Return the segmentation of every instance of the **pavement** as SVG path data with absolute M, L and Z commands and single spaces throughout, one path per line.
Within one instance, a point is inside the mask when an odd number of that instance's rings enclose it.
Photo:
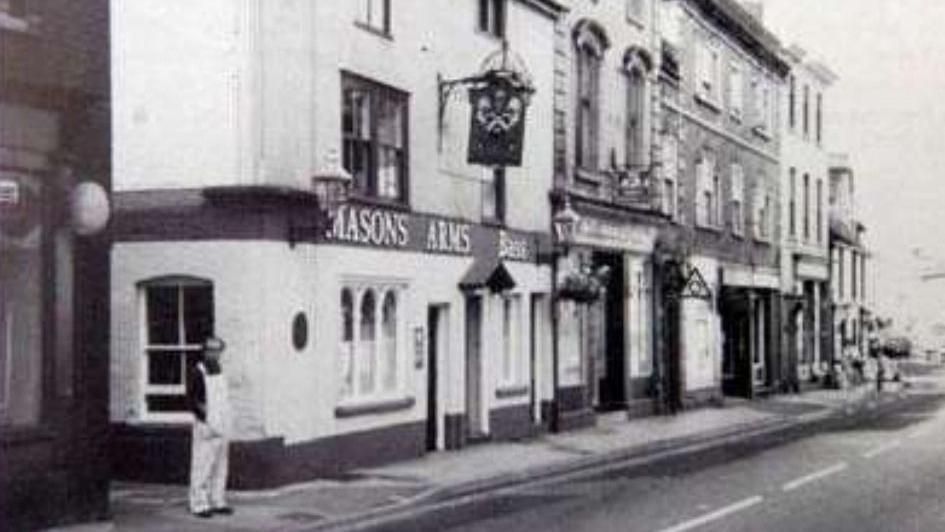
M 277 531 L 326 530 L 365 530 L 387 526 L 415 515 L 441 509 L 503 489 L 603 471 L 617 466 L 681 456 L 835 417 L 875 409 L 936 388 L 942 370 L 919 364 L 903 383 L 887 383 L 881 393 L 872 384 L 845 390 L 811 390 L 798 395 L 778 395 L 753 401 L 726 399 L 724 406 L 691 410 L 675 415 L 628 420 L 623 412 L 599 415 L 596 427 L 559 434 L 545 434 L 525 441 L 485 443 L 454 452 L 432 453 L 420 458 L 379 467 L 356 470 L 341 479 L 321 480 L 282 487 L 276 490 L 230 492 L 230 502 L 236 509 L 235 515 L 204 520 L 188 514 L 186 486 L 115 482 L 111 494 L 112 521 L 57 529 L 72 532 L 97 532 L 109 530 L 166 531 L 266 530 Z

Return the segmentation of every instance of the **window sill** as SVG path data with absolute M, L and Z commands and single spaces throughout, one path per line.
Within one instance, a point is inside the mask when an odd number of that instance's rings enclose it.
M 389 30 L 386 31 L 382 29 L 374 27 L 366 23 L 359 21 L 355 21 L 354 25 L 360 29 L 372 34 L 390 41 L 393 41 L 393 37 Z
M 762 126 L 756 126 L 751 129 L 754 135 L 766 141 L 771 141 L 772 137 L 768 129 Z
M 636 27 L 640 30 L 645 30 L 645 25 L 642 19 L 642 15 L 631 14 L 627 14 L 625 17 L 626 22 Z
M 361 206 L 365 206 L 379 208 L 384 208 L 406 212 L 411 210 L 407 202 L 400 200 L 391 200 L 363 194 L 354 193 L 350 196 L 349 203 Z
M 695 101 L 705 107 L 716 113 L 721 113 L 721 104 L 716 100 L 706 95 L 696 92 L 694 96 Z
M 505 221 L 501 219 L 493 217 L 483 217 L 481 221 L 482 225 L 495 228 L 504 229 L 508 227 Z
M 719 226 L 702 224 L 696 223 L 696 229 L 699 230 L 714 233 L 721 233 L 723 229 Z
M 498 388 L 495 393 L 495 397 L 499 399 L 505 399 L 525 396 L 529 394 L 530 388 L 528 385 L 510 385 L 508 386 L 503 386 Z
M 574 170 L 574 175 L 576 182 L 584 184 L 599 186 L 604 182 L 605 175 L 597 170 L 576 166 Z
M 477 27 L 475 31 L 476 34 L 484 38 L 486 38 L 496 42 L 502 42 L 505 36 L 500 36 L 490 31 L 484 30 L 481 28 Z
M 413 397 L 404 397 L 406 398 L 366 401 L 339 405 L 335 409 L 335 418 L 348 418 L 368 415 L 389 413 L 412 408 L 416 402 Z

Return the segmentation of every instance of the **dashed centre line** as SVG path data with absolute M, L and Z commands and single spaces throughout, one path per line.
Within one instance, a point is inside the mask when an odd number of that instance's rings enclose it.
M 902 443 L 902 441 L 897 439 L 884 444 L 878 446 L 863 453 L 862 457 L 867 459 L 871 459 L 885 452 L 900 446 Z
M 789 492 L 809 483 L 823 478 L 840 472 L 848 468 L 848 464 L 845 462 L 841 462 L 831 466 L 793 480 L 783 485 L 782 490 L 786 492 Z
M 663 530 L 660 532 L 683 532 L 709 523 L 746 509 L 761 503 L 765 499 L 759 495 L 744 499 L 714 511 L 681 523 L 669 528 Z

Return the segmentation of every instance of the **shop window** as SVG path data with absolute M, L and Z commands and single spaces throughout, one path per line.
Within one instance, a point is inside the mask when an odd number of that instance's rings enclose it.
M 478 29 L 483 32 L 498 38 L 505 38 L 506 30 L 506 0 L 479 0 L 478 17 Z
M 341 323 L 339 350 L 340 387 L 338 396 L 342 402 L 391 396 L 402 388 L 402 374 L 401 367 L 405 356 L 403 344 L 404 335 L 400 308 L 402 287 L 379 284 L 356 283 L 342 288 L 340 298 Z
M 503 297 L 503 334 L 502 383 L 508 385 L 518 384 L 518 368 L 522 361 L 522 325 L 523 327 L 521 297 L 517 295 Z
M 342 116 L 343 166 L 353 176 L 354 193 L 393 202 L 407 202 L 407 117 L 408 107 L 406 93 L 351 75 L 342 74 Z
M 144 380 L 143 400 L 145 417 L 156 419 L 177 419 L 190 412 L 186 394 L 186 385 L 192 372 L 196 370 L 195 366 L 203 342 L 213 331 L 214 316 L 212 283 L 200 279 L 175 277 L 148 282 L 142 285 L 144 313 Z
M 6 426 L 33 426 L 40 422 L 42 409 L 43 375 L 43 339 L 47 324 L 44 318 L 44 263 L 43 220 L 40 207 L 43 200 L 43 190 L 38 180 L 22 175 L 0 174 L 0 199 L 6 216 L 0 217 L 0 430 Z
M 358 25 L 371 30 L 385 35 L 389 35 L 391 30 L 391 0 L 358 0 L 359 4 L 359 11 L 357 21 Z

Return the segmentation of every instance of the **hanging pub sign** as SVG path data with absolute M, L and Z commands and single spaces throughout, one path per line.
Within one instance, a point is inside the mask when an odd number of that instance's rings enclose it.
M 467 163 L 494 167 L 521 166 L 525 126 L 526 110 L 535 89 L 522 59 L 515 54 L 510 53 L 507 42 L 503 41 L 502 48 L 486 57 L 480 66 L 478 74 L 460 79 L 449 79 L 438 78 L 439 90 L 439 133 L 443 135 L 446 105 L 455 88 L 462 86 L 468 90 L 470 108 L 470 126 L 467 153 Z
M 491 73 L 483 77 L 483 82 L 469 89 L 471 109 L 470 131 L 467 158 L 468 163 L 490 166 L 521 166 L 525 119 L 528 100 L 528 88 L 514 82 L 514 78 Z

